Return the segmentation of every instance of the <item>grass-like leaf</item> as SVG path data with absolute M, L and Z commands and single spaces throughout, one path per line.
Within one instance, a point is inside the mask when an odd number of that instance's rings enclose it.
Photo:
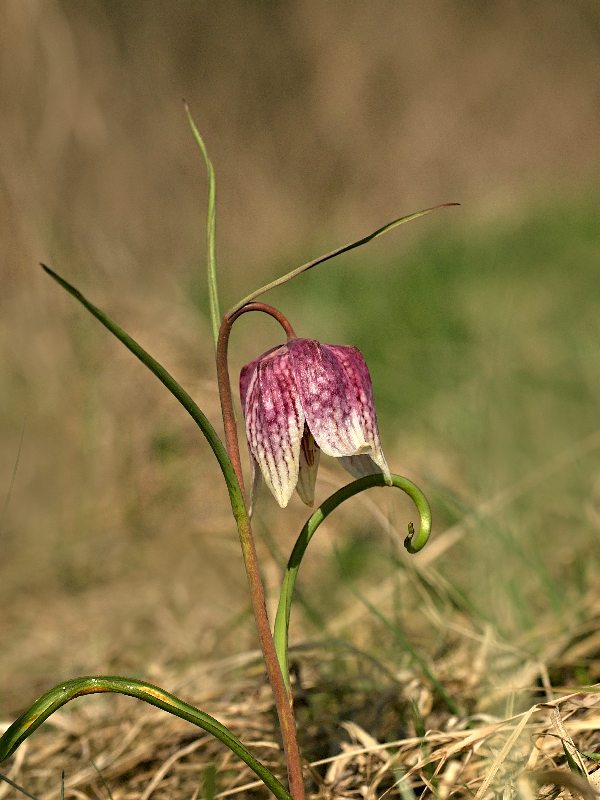
M 438 209 L 461 205 L 457 203 L 445 203 L 409 214 L 396 219 L 379 228 L 358 240 L 337 248 L 298 267 L 246 296 L 231 309 L 227 313 L 231 315 L 253 300 L 272 289 L 285 284 L 306 271 L 337 256 L 366 244 L 403 224 L 427 215 Z
M 208 176 L 207 242 L 207 267 L 209 302 L 212 328 L 215 347 L 217 343 L 221 318 L 218 294 L 216 254 L 216 181 L 214 167 L 208 155 L 208 151 L 191 114 L 188 104 L 183 103 L 193 135 L 204 159 Z
M 582 769 L 577 762 L 571 753 L 566 743 L 562 741 L 563 750 L 569 769 L 574 773 L 581 776 L 587 777 L 586 773 Z
M 284 679 L 289 689 L 288 646 L 288 634 L 292 600 L 298 571 L 309 542 L 319 526 L 341 503 L 360 492 L 373 487 L 388 487 L 383 473 L 360 478 L 341 488 L 324 501 L 305 523 L 297 539 L 289 559 L 281 588 L 274 629 L 274 643 Z M 404 542 L 408 552 L 415 553 L 422 549 L 427 542 L 431 531 L 431 511 L 426 497 L 416 485 L 406 478 L 392 474 L 392 486 L 401 489 L 413 500 L 420 516 L 420 526 L 416 535 L 411 522 L 409 526 L 409 534 Z
M 71 700 L 84 695 L 98 693 L 118 693 L 137 698 L 189 722 L 212 734 L 243 760 L 264 783 L 278 800 L 291 800 L 290 794 L 278 780 L 246 747 L 230 730 L 211 716 L 156 686 L 136 680 L 112 676 L 102 676 L 92 677 L 86 676 L 62 683 L 43 695 L 23 714 L 11 725 L 0 739 L 0 763 L 9 757 L 51 714 Z
M 43 270 L 79 302 L 137 357 L 163 384 L 185 409 L 203 433 L 217 458 L 227 484 L 233 511 L 237 519 L 239 515 L 245 515 L 244 501 L 235 472 L 224 445 L 210 422 L 191 397 L 160 363 L 123 329 L 104 312 L 93 304 L 80 292 L 48 266 L 41 264 Z
M 581 751 L 581 755 L 588 759 L 593 761 L 594 762 L 600 762 L 600 753 L 585 751 Z
M 38 800 L 38 798 L 32 794 L 8 777 L 0 773 L 0 781 L 3 781 L 9 785 L 21 794 L 31 800 Z

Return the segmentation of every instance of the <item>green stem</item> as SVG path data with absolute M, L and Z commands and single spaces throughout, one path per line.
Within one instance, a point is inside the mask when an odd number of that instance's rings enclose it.
M 290 794 L 271 772 L 261 763 L 231 731 L 211 716 L 156 686 L 132 679 L 110 676 L 98 676 L 77 678 L 60 684 L 42 696 L 23 714 L 11 725 L 0 739 L 0 762 L 11 756 L 21 743 L 27 738 L 53 713 L 68 702 L 80 696 L 96 693 L 119 693 L 137 698 L 189 722 L 212 734 L 239 756 L 255 773 L 279 800 L 292 800 Z
M 274 643 L 282 673 L 289 691 L 288 636 L 292 600 L 297 574 L 308 544 L 319 526 L 341 503 L 360 492 L 373 487 L 383 487 L 388 486 L 382 473 L 361 478 L 341 488 L 323 502 L 306 522 L 299 535 L 290 556 L 282 584 L 274 629 Z M 412 523 L 409 524 L 409 533 L 404 542 L 406 549 L 411 553 L 416 553 L 424 547 L 428 540 L 431 530 L 431 510 L 426 497 L 416 485 L 406 478 L 392 474 L 392 486 L 400 489 L 410 496 L 415 504 L 420 517 L 419 531 L 415 535 Z

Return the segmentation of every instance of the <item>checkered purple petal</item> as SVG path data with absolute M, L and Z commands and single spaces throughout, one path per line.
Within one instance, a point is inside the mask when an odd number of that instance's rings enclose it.
M 376 472 L 378 468 L 386 477 L 387 482 L 391 482 L 391 474 L 381 448 L 371 380 L 368 368 L 363 356 L 357 348 L 346 346 L 324 345 L 335 351 L 340 362 L 344 367 L 350 383 L 354 389 L 355 406 L 361 420 L 361 427 L 371 450 L 358 453 L 352 458 L 350 463 L 343 464 L 350 473 L 358 477 Z M 370 465 L 369 460 L 375 463 Z
M 246 431 L 250 452 L 257 463 L 267 484 L 281 507 L 286 506 L 298 482 L 301 437 L 304 430 L 305 418 L 293 378 L 288 350 L 285 345 L 273 350 L 243 368 L 240 378 L 240 388 L 246 424 Z
M 295 339 L 288 342 L 293 374 L 309 428 L 317 443 L 324 453 L 338 458 L 365 455 L 370 456 L 384 474 L 389 477 L 389 471 L 381 450 L 370 377 L 362 354 L 356 348 L 340 345 L 325 345 L 309 339 Z

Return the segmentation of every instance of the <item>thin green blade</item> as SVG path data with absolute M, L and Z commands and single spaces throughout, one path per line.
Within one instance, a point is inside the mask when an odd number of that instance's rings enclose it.
M 368 243 L 401 225 L 432 213 L 438 209 L 461 205 L 451 202 L 424 209 L 396 219 L 377 229 L 361 239 L 335 249 L 300 266 L 248 295 L 227 312 L 229 316 L 234 313 L 250 302 L 265 293 L 288 282 L 316 266 L 344 253 Z
M 194 138 L 203 156 L 208 176 L 208 200 L 207 223 L 207 268 L 209 303 L 214 342 L 216 348 L 221 318 L 218 294 L 216 256 L 216 181 L 214 167 L 209 157 L 205 143 L 192 117 L 188 104 L 183 103 Z
M 290 794 L 274 775 L 263 765 L 229 729 L 214 718 L 159 687 L 133 679 L 111 676 L 86 676 L 61 683 L 42 696 L 23 714 L 14 722 L 0 738 L 0 763 L 7 758 L 53 713 L 68 702 L 83 695 L 98 693 L 118 693 L 137 698 L 191 723 L 210 733 L 222 742 L 246 763 L 264 783 L 278 800 L 291 800 Z
M 93 304 L 78 290 L 48 266 L 41 264 L 43 270 L 64 289 L 76 299 L 139 359 L 163 384 L 187 411 L 205 436 L 218 461 L 227 484 L 234 515 L 246 514 L 243 498 L 236 475 L 224 445 L 210 422 L 191 397 L 160 363 L 154 358 L 133 338 L 104 312 Z

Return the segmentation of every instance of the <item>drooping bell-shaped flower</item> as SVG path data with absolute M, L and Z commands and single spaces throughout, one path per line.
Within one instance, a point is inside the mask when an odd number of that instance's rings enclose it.
M 390 472 L 381 449 L 369 371 L 362 355 L 355 347 L 322 344 L 314 340 L 302 338 L 291 338 L 287 343 L 272 349 L 242 368 L 240 379 L 240 393 L 253 469 L 253 498 L 258 488 L 261 474 L 281 507 L 286 507 L 295 487 L 304 503 L 312 504 L 320 451 L 339 459 L 344 467 L 355 477 L 382 472 L 390 481 Z

